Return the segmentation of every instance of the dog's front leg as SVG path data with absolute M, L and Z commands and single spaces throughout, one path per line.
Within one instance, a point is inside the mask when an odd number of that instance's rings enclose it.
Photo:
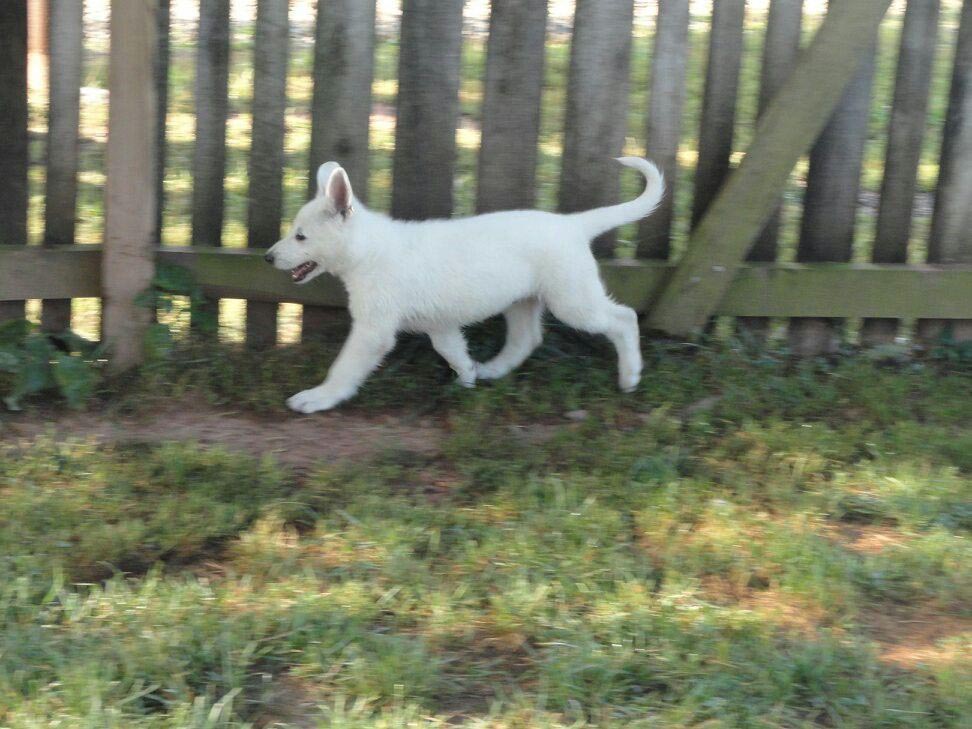
M 395 329 L 385 326 L 364 325 L 355 323 L 340 353 L 331 367 L 325 380 L 321 385 L 298 393 L 288 399 L 286 404 L 293 410 L 303 413 L 311 413 L 330 409 L 353 396 L 363 382 L 393 347 L 395 342 Z

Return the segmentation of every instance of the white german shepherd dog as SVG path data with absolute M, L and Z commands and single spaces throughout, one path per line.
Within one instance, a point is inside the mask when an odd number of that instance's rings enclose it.
M 406 222 L 369 210 L 355 199 L 347 173 L 335 161 L 323 164 L 317 174 L 318 194 L 299 211 L 290 233 L 270 248 L 265 259 L 279 269 L 289 271 L 293 282 L 305 284 L 325 271 L 341 278 L 348 292 L 352 331 L 322 384 L 295 394 L 286 401 L 290 408 L 304 414 L 327 410 L 350 398 L 393 347 L 399 331 L 427 333 L 435 350 L 449 363 L 463 386 L 473 387 L 477 379 L 496 379 L 518 367 L 542 341 L 542 314 L 546 308 L 563 323 L 583 331 L 607 336 L 618 352 L 619 388 L 631 392 L 639 383 L 642 365 L 636 312 L 613 301 L 605 290 L 589 244 L 597 235 L 650 214 L 662 198 L 665 184 L 659 170 L 647 160 L 624 156 L 617 161 L 642 173 L 646 179 L 645 191 L 633 201 L 572 214 L 525 211 L 499 212 L 458 219 Z M 498 355 L 483 364 L 471 360 L 462 328 L 503 312 L 507 325 L 507 340 Z

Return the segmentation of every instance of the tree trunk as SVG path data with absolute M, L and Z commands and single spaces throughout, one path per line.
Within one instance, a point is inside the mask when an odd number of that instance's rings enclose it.
M 627 117 L 631 42 L 633 15 L 633 0 L 578 0 L 575 13 L 567 94 L 559 209 L 563 212 L 572 212 L 618 203 L 620 192 L 619 175 L 621 167 L 611 158 L 620 156 L 623 148 Z M 600 258 L 614 255 L 616 234 L 610 231 L 597 238 L 592 249 Z
M 104 337 L 111 350 L 111 368 L 117 372 L 131 368 L 143 361 L 145 333 L 151 321 L 151 312 L 136 303 L 139 295 L 149 287 L 154 275 L 155 180 L 156 104 L 155 66 L 157 0 L 113 0 L 111 11 L 111 51 L 109 67 L 110 104 L 105 197 L 105 239 L 102 256 L 102 272 Z

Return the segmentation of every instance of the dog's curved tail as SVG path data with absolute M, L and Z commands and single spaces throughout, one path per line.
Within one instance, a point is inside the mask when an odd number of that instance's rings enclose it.
M 621 164 L 635 169 L 642 173 L 646 180 L 646 187 L 640 196 L 630 201 L 573 214 L 574 218 L 585 230 L 589 237 L 593 238 L 618 226 L 639 220 L 653 212 L 663 198 L 665 191 L 664 177 L 659 169 L 650 161 L 637 157 L 621 157 L 616 159 Z

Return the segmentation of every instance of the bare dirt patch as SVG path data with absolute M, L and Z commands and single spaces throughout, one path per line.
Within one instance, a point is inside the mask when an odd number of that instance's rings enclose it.
M 937 606 L 917 606 L 885 608 L 868 610 L 862 617 L 862 623 L 877 645 L 879 658 L 884 663 L 903 668 L 912 669 L 920 665 L 942 665 L 956 661 L 966 653 L 953 642 L 949 644 L 949 639 L 958 639 L 967 646 L 972 640 L 972 617 L 959 615 Z
M 308 416 L 299 416 L 286 413 L 263 417 L 187 401 L 150 413 L 120 416 L 101 413 L 75 413 L 35 412 L 0 418 L 0 442 L 11 443 L 47 435 L 57 440 L 82 439 L 108 444 L 186 442 L 219 447 L 255 456 L 271 455 L 283 464 L 303 471 L 316 463 L 369 457 L 393 450 L 414 452 L 426 456 L 438 455 L 445 430 L 430 420 L 414 420 L 389 416 L 376 417 L 345 413 L 327 413 Z

